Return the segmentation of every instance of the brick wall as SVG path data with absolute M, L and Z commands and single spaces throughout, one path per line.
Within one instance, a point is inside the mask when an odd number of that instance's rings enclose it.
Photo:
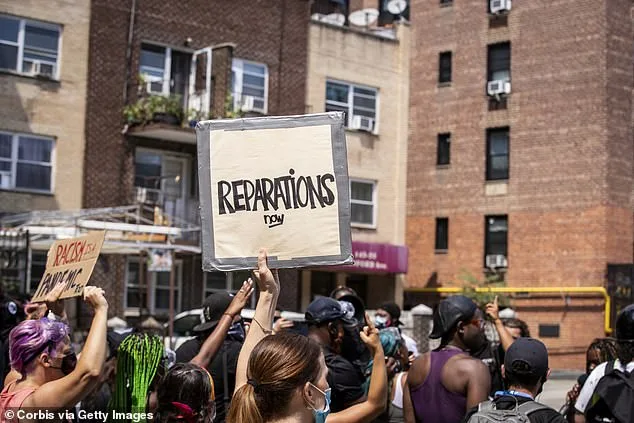
M 607 262 L 632 262 L 632 97 L 632 43 L 631 2 L 623 1 L 576 0 L 515 2 L 506 24 L 491 28 L 485 2 L 454 2 L 452 7 L 438 8 L 438 1 L 412 1 L 413 28 L 411 73 L 407 240 L 412 258 L 406 285 L 423 287 L 431 281 L 450 286 L 464 269 L 481 277 L 484 258 L 485 215 L 508 214 L 508 284 L 512 286 L 603 286 Z M 485 94 L 488 44 L 510 40 L 512 92 L 505 110 L 489 111 Z M 595 336 L 602 336 L 602 308 L 593 306 L 582 312 L 571 312 L 562 324 L 562 338 L 546 340 L 550 348 L 556 346 L 562 357 L 572 356 Z M 486 195 L 493 186 L 485 181 L 487 127 L 510 126 L 510 176 L 500 195 Z M 450 87 L 438 87 L 438 52 L 453 50 L 453 80 Z M 435 217 L 449 217 L 449 253 L 434 254 Z M 451 165 L 446 168 L 436 168 L 436 134 L 451 131 Z M 528 320 L 556 318 L 535 306 L 536 301 L 521 314 Z M 584 337 L 576 336 L 575 325 L 587 328 Z M 554 303 L 552 313 L 563 313 Z
M 130 67 L 125 59 L 129 27 L 131 0 L 93 0 L 90 47 L 87 140 L 85 160 L 86 178 L 84 206 L 89 207 L 122 205 L 129 190 L 121 187 L 131 187 L 131 160 L 127 159 L 132 153 L 121 133 L 123 127 L 121 113 L 124 103 L 124 88 L 126 81 L 126 70 L 129 69 L 129 99 L 134 100 L 141 41 L 153 42 L 183 48 L 187 38 L 192 38 L 189 48 L 194 49 L 226 43 L 235 43 L 234 56 L 267 64 L 269 71 L 269 114 L 304 113 L 308 4 L 306 0 L 251 1 L 243 0 L 227 2 L 199 0 L 187 3 L 138 1 L 135 17 Z M 226 84 L 226 78 L 217 82 Z

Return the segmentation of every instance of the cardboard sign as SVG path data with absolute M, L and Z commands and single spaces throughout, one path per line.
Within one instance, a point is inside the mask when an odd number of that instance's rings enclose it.
M 81 295 L 89 279 L 97 260 L 105 238 L 105 231 L 89 233 L 85 236 L 69 239 L 56 241 L 51 247 L 47 255 L 46 270 L 32 299 L 33 302 L 41 302 L 51 290 L 60 283 L 67 284 L 59 298 L 62 299 Z
M 203 271 L 217 270 L 228 271 L 254 268 L 257 263 L 257 255 L 261 246 L 267 248 L 270 268 L 282 268 L 347 264 L 352 263 L 349 184 L 343 114 L 338 112 L 311 115 L 238 119 L 200 122 L 197 126 L 197 134 L 203 253 Z

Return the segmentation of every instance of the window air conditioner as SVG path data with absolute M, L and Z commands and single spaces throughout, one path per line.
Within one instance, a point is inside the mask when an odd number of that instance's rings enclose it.
M 487 92 L 489 96 L 495 96 L 506 95 L 510 94 L 511 90 L 511 82 L 504 80 L 495 80 L 493 81 L 489 81 L 487 85 Z
M 362 131 L 372 132 L 374 131 L 375 121 L 374 119 L 363 116 L 356 115 L 358 116 L 353 116 L 352 120 L 351 129 L 354 129 Z
M 11 172 L 0 172 L 0 188 L 5 189 L 10 189 L 11 187 Z
M 253 111 L 254 109 L 255 97 L 251 96 L 244 96 L 242 99 L 241 106 L 241 110 L 245 112 Z
M 511 10 L 511 0 L 490 0 L 490 10 L 492 14 L 498 14 L 502 12 L 507 12 Z
M 503 255 L 487 255 L 486 258 L 486 267 L 489 268 L 493 269 L 500 268 L 506 268 L 507 266 L 507 261 L 505 256 Z

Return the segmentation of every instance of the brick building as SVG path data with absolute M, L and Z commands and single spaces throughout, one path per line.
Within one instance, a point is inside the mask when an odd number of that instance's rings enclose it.
M 513 1 L 511 11 L 491 11 L 488 2 L 412 0 L 411 118 L 408 163 L 407 243 L 412 256 L 407 287 L 461 286 L 464 273 L 483 279 L 486 273 L 498 274 L 511 287 L 605 287 L 607 264 L 633 262 L 632 188 L 633 184 L 632 103 L 632 2 L 620 0 Z M 533 335 L 541 337 L 549 348 L 553 367 L 582 368 L 584 350 L 593 338 L 603 336 L 603 298 L 563 292 L 552 295 L 535 294 L 516 296 L 512 304 L 529 325 Z M 408 292 L 406 302 L 435 301 L 429 296 Z
M 74 210 L 82 207 L 84 140 L 86 104 L 90 15 L 90 3 L 80 0 L 39 2 L 26 0 L 21 2 L 0 0 L 0 215 L 29 212 L 35 210 Z M 20 251 L 16 260 L 3 261 L 0 271 L 3 288 L 9 291 L 27 291 L 36 287 L 45 265 L 47 247 L 39 247 L 31 241 L 30 247 Z M 9 257 L 6 234 L 3 230 L 0 242 L 3 257 Z M 19 273 L 10 275 L 16 284 L 7 287 L 7 276 L 12 270 Z
M 304 0 L 248 1 L 189 1 L 185 3 L 124 0 L 93 0 L 90 34 L 89 87 L 87 103 L 84 208 L 117 206 L 140 202 L 150 207 L 157 206 L 178 221 L 198 223 L 198 193 L 195 135 L 188 121 L 226 116 L 237 110 L 247 115 L 263 114 L 276 115 L 305 113 L 306 51 L 309 2 Z M 96 266 L 94 279 L 108 290 L 113 314 L 132 317 L 147 313 L 165 317 L 167 310 L 169 273 L 148 272 L 140 255 L 108 254 L 102 266 Z M 215 289 L 225 289 L 240 284 L 246 275 L 202 274 L 199 254 L 182 252 L 176 254 L 176 311 L 200 306 L 203 297 Z M 293 308 L 297 306 L 298 290 L 297 271 L 282 274 L 281 307 Z M 178 241 L 196 247 L 199 241 L 195 233 Z M 126 121 L 122 112 L 127 104 L 133 106 L 126 109 Z M 149 220 L 158 217 L 150 213 Z

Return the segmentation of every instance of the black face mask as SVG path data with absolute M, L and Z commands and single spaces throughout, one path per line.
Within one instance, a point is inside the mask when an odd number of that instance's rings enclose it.
M 357 328 L 345 326 L 344 329 L 344 335 L 341 347 L 341 356 L 359 367 L 364 368 L 364 366 L 371 358 L 368 349 L 361 339 Z
M 77 362 L 77 358 L 75 352 L 70 352 L 62 358 L 61 367 L 56 367 L 50 366 L 53 368 L 60 369 L 64 375 L 68 375 L 75 369 Z

